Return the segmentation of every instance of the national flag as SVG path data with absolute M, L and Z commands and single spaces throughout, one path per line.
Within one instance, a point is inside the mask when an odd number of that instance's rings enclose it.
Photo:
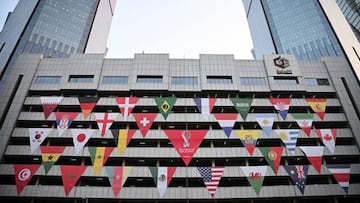
M 188 166 L 193 156 L 194 155 L 205 136 L 208 130 L 164 130 L 165 133 L 168 137 L 172 144 L 175 148 L 187 166 Z
M 298 187 L 302 194 L 304 194 L 305 186 L 306 186 L 306 182 L 308 171 L 308 165 L 284 165 L 285 170 L 286 170 L 290 177 L 293 183 Z
M 307 157 L 309 161 L 317 171 L 320 175 L 321 171 L 322 162 L 324 147 L 322 146 L 301 146 L 300 149 L 304 152 Z
M 271 132 L 275 117 L 275 114 L 271 113 L 252 113 L 253 117 L 258 123 L 267 136 L 271 136 Z
M 313 118 L 314 113 L 293 113 L 291 114 L 299 126 L 305 133 L 309 138 L 310 135 L 312 126 Z
M 93 166 L 94 174 L 97 175 L 101 170 L 103 166 L 104 165 L 114 149 L 114 147 L 88 147 L 88 148 L 90 155 L 91 160 L 93 164 Z
M 215 166 L 213 167 L 197 167 L 198 170 L 203 179 L 204 183 L 210 194 L 212 198 L 214 197 L 220 181 L 224 171 L 224 166 Z
M 176 169 L 176 167 L 149 167 L 150 170 L 155 183 L 156 184 L 158 189 L 159 195 L 161 198 L 163 197 L 171 181 Z
M 106 171 L 109 179 L 110 184 L 111 184 L 114 196 L 117 197 L 122 188 L 123 185 L 126 181 L 131 172 L 132 168 L 133 167 L 113 166 L 105 166 Z
M 63 99 L 63 97 L 49 96 L 51 97 L 40 97 L 41 102 L 45 118 L 46 120 L 49 117 L 52 112 L 53 112 Z
M 45 174 L 49 173 L 48 172 L 55 163 L 59 158 L 63 152 L 65 148 L 65 146 L 40 146 L 40 148 L 42 159 L 42 165 L 43 165 L 45 170 Z
M 75 119 L 77 117 L 78 113 L 79 112 L 55 112 L 56 121 L 58 133 L 59 136 L 62 136 L 63 134 L 68 128 Z
M 171 111 L 176 101 L 176 98 L 174 97 L 157 97 L 156 96 L 155 101 L 160 112 L 166 121 L 168 115 Z
M 286 120 L 287 115 L 289 108 L 291 100 L 290 98 L 269 98 L 270 101 L 283 119 L 284 120 Z
M 267 166 L 242 166 L 240 167 L 242 171 L 258 196 L 259 196 L 260 191 L 263 183 L 264 178 L 266 174 Z
M 67 197 L 78 180 L 84 172 L 86 170 L 87 166 L 81 165 L 61 165 L 60 168 L 62 176 L 63 185 L 64 187 L 65 194 Z
M 127 121 L 128 117 L 132 111 L 135 107 L 139 99 L 138 97 L 115 97 L 115 99 L 117 103 L 121 113 L 124 118 L 124 121 Z
M 41 165 L 35 164 L 14 164 L 13 166 L 17 193 L 19 195 L 28 183 L 31 180 L 33 176 L 37 171 Z
M 118 116 L 120 114 L 116 113 L 111 113 L 105 112 L 107 113 L 95 113 L 95 116 L 100 133 L 102 137 L 104 137 L 107 131 L 110 127 L 114 121 Z
M 115 140 L 115 144 L 117 145 L 118 152 L 121 156 L 123 154 L 127 146 L 130 142 L 136 131 L 137 130 L 131 129 L 112 129 L 111 131 L 113 135 Z
M 80 150 L 83 149 L 84 146 L 88 141 L 92 135 L 93 135 L 94 131 L 93 129 L 71 129 L 73 140 L 74 145 L 76 154 L 79 154 Z
M 350 174 L 351 166 L 350 164 L 327 164 L 326 166 L 333 176 L 338 183 L 344 190 L 347 194 L 348 192 L 350 178 Z
M 245 121 L 249 111 L 250 111 L 253 98 L 231 98 L 232 103 L 233 103 L 235 108 L 241 116 L 243 119 Z
M 53 128 L 29 128 L 29 135 L 30 145 L 31 153 L 32 153 L 40 146 L 52 129 Z
M 136 123 L 143 137 L 145 137 L 148 131 L 151 127 L 157 115 L 157 113 L 134 113 L 133 115 L 136 121 Z
M 243 144 L 246 148 L 250 155 L 252 156 L 257 143 L 257 141 L 259 137 L 261 131 L 259 130 L 234 130 L 235 134 L 237 134 L 240 139 L 241 140 Z
M 208 120 L 209 115 L 210 115 L 213 108 L 216 102 L 216 98 L 194 98 L 194 101 L 198 109 L 201 113 L 201 114 L 205 120 Z
M 96 105 L 99 99 L 98 97 L 78 97 L 78 98 L 83 115 L 85 119 L 88 118 L 88 117 L 93 109 Z
M 276 175 L 278 171 L 278 169 L 280 164 L 283 151 L 283 147 L 259 147 L 259 148 L 265 159 L 275 173 Z
M 217 113 L 219 114 L 214 114 L 214 116 L 218 122 L 219 124 L 222 128 L 228 138 L 229 138 L 233 129 L 233 128 L 238 116 L 238 114 L 224 113 Z
M 280 138 L 285 145 L 288 150 L 293 154 L 295 153 L 296 145 L 299 134 L 299 129 L 278 129 L 274 131 L 276 132 L 276 133 Z
M 322 141 L 323 143 L 328 149 L 331 153 L 332 154 L 334 154 L 336 141 L 336 136 L 337 132 L 336 129 L 315 129 L 315 131 L 318 136 Z
M 326 104 L 327 100 L 326 98 L 307 98 L 306 101 L 311 108 L 319 117 L 322 121 L 324 118 L 326 108 Z

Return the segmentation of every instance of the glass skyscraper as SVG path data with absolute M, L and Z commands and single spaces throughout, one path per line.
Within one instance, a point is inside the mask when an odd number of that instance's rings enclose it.
M 336 0 L 336 1 L 339 6 L 341 10 L 345 16 L 350 25 L 358 40 L 360 43 L 360 0 Z

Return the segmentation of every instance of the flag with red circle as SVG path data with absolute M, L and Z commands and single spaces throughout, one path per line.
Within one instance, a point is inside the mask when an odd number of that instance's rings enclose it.
M 143 137 L 145 137 L 147 133 L 151 127 L 157 115 L 157 113 L 134 113 L 133 115 L 136 121 L 136 123 Z
M 32 178 L 37 171 L 41 165 L 39 164 L 15 164 L 14 166 L 13 164 L 15 180 L 16 184 L 17 194 L 19 195 L 28 183 Z
M 30 145 L 31 153 L 32 153 L 40 146 L 47 136 L 52 129 L 53 128 L 29 128 L 29 133 Z
M 93 129 L 71 129 L 75 151 L 76 154 L 79 154 L 81 150 L 82 150 L 84 146 L 88 141 L 92 135 L 93 135 L 94 131 Z

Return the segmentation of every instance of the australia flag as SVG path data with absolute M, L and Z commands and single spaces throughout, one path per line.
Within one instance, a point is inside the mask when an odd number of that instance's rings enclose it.
M 306 184 L 306 180 L 308 172 L 308 165 L 284 165 L 285 169 L 288 173 L 292 180 L 294 185 L 295 183 L 303 195 L 304 193 L 304 192 Z

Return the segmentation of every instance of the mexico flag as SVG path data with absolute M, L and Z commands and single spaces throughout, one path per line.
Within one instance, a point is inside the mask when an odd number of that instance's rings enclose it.
M 159 195 L 161 198 L 163 197 L 167 189 L 168 185 L 169 185 L 174 174 L 176 169 L 176 167 L 149 167 L 150 170 L 155 183 L 156 184 L 158 189 Z
M 48 172 L 55 163 L 59 158 L 63 152 L 65 148 L 65 146 L 40 146 L 41 153 L 42 159 L 42 165 L 43 165 L 45 170 L 45 174 L 49 173 Z
M 306 101 L 313 111 L 318 115 L 321 120 L 324 120 L 327 99 L 325 98 L 307 98 Z

